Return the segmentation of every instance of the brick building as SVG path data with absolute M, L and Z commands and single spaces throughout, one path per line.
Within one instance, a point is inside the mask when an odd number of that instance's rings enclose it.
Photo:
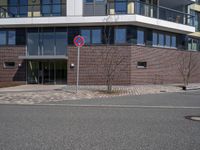
M 118 85 L 145 84 L 159 84 L 178 83 L 182 82 L 182 78 L 178 69 L 177 61 L 181 54 L 189 55 L 192 53 L 197 59 L 200 67 L 200 42 L 198 34 L 198 13 L 199 5 L 192 0 L 183 0 L 179 1 L 167 0 L 0 0 L 0 82 L 25 82 L 29 84 L 75 84 L 76 80 L 76 62 L 77 50 L 73 43 L 74 36 L 81 35 L 85 38 L 85 46 L 81 49 L 80 62 L 80 83 L 85 85 L 104 84 L 106 79 L 101 76 L 105 70 L 100 63 L 101 59 L 100 52 L 108 46 L 113 52 L 113 56 L 119 54 L 127 60 L 120 64 L 114 83 Z M 200 82 L 200 70 L 196 70 L 190 82 Z M 104 40 L 109 34 L 109 40 Z

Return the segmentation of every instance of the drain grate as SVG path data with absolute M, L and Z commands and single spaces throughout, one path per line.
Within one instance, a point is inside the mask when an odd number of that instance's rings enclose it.
M 194 121 L 199 121 L 200 123 L 200 116 L 185 116 L 186 119 Z

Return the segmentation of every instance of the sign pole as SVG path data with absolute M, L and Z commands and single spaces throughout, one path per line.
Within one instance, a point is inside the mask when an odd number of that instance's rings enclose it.
M 78 48 L 77 51 L 77 68 L 76 83 L 76 93 L 78 93 L 79 83 L 79 70 L 80 56 L 80 47 L 82 47 L 85 43 L 84 37 L 83 37 L 79 35 L 74 38 L 74 43 L 77 48 Z
M 77 56 L 77 78 L 76 89 L 76 93 L 78 93 L 79 79 L 79 68 L 80 54 L 80 47 L 78 47 Z

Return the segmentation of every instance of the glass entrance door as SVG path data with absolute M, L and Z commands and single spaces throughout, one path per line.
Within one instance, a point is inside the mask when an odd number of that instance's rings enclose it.
M 65 61 L 28 61 L 27 64 L 27 82 L 31 84 L 33 83 L 40 84 L 66 84 L 67 82 L 67 62 Z

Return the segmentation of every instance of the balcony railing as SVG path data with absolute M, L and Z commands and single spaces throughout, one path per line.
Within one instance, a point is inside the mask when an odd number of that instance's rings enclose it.
M 124 1 L 108 2 L 106 7 L 107 15 L 111 15 L 128 14 L 136 14 L 153 18 L 169 21 L 186 25 L 194 26 L 194 16 L 187 13 L 186 13 L 172 9 L 161 6 L 153 5 L 148 4 L 134 0 L 127 0 L 129 1 Z
M 10 18 L 27 17 L 38 17 L 61 16 L 66 16 L 66 4 L 62 3 L 58 3 L 54 4 L 39 4 L 27 5 L 13 6 L 15 5 L 9 6 L 4 6 L 0 5 L 0 18 Z

